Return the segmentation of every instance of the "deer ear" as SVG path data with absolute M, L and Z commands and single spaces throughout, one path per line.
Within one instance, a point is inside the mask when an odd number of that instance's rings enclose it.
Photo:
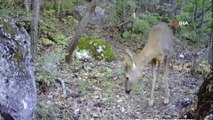
M 132 66 L 133 64 L 133 57 L 132 52 L 128 49 L 124 50 L 126 51 L 125 59 L 125 63 L 129 66 Z
M 133 56 L 132 52 L 128 49 L 125 49 L 126 54 L 128 55 L 131 60 L 133 60 Z

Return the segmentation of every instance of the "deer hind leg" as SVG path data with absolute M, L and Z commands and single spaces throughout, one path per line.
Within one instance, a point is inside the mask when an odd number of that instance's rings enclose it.
M 164 74 L 163 78 L 164 80 L 165 94 L 164 103 L 167 104 L 169 103 L 169 90 L 168 86 L 169 88 L 168 83 L 168 64 L 169 60 L 167 55 L 164 59 Z
M 152 66 L 153 78 L 152 82 L 152 86 L 151 90 L 150 99 L 148 103 L 149 106 L 153 106 L 154 102 L 154 92 L 156 80 L 157 77 L 159 72 L 160 62 L 158 62 L 158 67 L 156 71 L 156 68 L 157 62 L 154 58 L 151 62 Z

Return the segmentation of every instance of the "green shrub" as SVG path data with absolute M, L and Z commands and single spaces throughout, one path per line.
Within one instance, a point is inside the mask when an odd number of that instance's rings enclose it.
M 49 16 L 53 16 L 56 12 L 54 9 L 51 9 L 44 11 L 43 14 L 45 17 Z
M 48 52 L 47 50 L 44 55 L 40 56 L 37 57 L 35 62 L 35 66 L 38 72 L 36 73 L 36 77 L 38 81 L 43 81 L 47 83 L 47 85 L 51 84 L 56 78 L 61 76 L 63 74 L 58 70 L 58 66 L 61 61 L 62 61 L 66 54 L 64 51 L 64 46 L 60 45 L 59 45 L 53 50 Z
M 78 23 L 78 20 L 72 16 L 67 16 L 63 18 L 62 17 L 62 21 L 65 23 Z
M 50 10 L 44 11 L 42 15 L 43 16 L 41 21 L 39 25 L 39 31 L 41 32 L 40 37 L 39 43 L 42 43 L 42 45 L 51 45 L 60 41 L 64 40 L 65 38 L 65 36 L 57 29 L 59 25 L 59 20 L 54 16 L 55 10 L 51 9 Z
M 56 104 L 49 104 L 42 102 L 41 102 L 37 104 L 36 109 L 36 119 L 42 120 L 46 120 L 55 119 L 60 116 L 61 112 L 60 110 L 60 106 Z
M 146 20 L 150 23 L 148 24 L 154 25 L 158 23 L 160 18 L 160 16 L 156 14 L 152 14 L 148 15 Z
M 131 37 L 131 33 L 126 31 L 122 33 L 122 37 L 125 39 L 129 39 Z
M 149 23 L 147 21 L 139 19 L 136 19 L 133 23 L 133 31 L 137 33 L 142 33 L 147 34 L 149 30 Z

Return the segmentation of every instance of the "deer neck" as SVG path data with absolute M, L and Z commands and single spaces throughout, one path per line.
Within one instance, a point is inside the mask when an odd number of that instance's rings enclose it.
M 147 45 L 149 46 L 145 46 L 143 50 L 138 54 L 136 55 L 134 60 L 136 61 L 134 61 L 136 65 L 139 69 L 143 69 L 147 63 L 151 61 L 154 57 L 156 57 L 157 52 L 156 49 L 155 49 L 151 46 Z

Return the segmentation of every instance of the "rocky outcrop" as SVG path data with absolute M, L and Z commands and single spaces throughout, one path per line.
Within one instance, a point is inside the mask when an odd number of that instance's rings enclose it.
M 30 36 L 23 27 L 19 27 L 14 19 L 8 18 L 0 21 L 0 116 L 7 120 L 32 120 L 34 115 L 35 108 L 36 102 L 36 91 L 34 73 L 34 69 L 31 63 L 30 44 Z

